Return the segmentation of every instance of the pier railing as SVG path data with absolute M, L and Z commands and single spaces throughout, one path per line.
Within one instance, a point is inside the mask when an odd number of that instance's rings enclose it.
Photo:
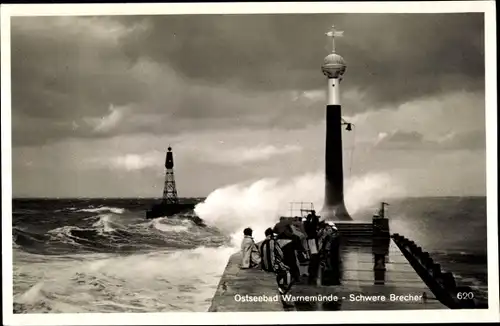
M 434 294 L 438 300 L 450 308 L 455 309 L 488 308 L 474 298 L 474 292 L 472 288 L 468 286 L 459 286 L 452 272 L 443 272 L 440 264 L 435 262 L 428 252 L 425 251 L 413 241 L 395 232 L 392 236 L 392 238 L 408 261 Z

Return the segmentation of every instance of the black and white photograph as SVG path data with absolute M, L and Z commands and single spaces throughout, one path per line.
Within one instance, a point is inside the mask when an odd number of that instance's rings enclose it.
M 452 6 L 413 2 L 405 9 L 400 2 L 381 4 L 332 4 L 226 4 L 86 5 L 2 5 L 2 160 L 3 310 L 11 325 L 56 324 L 210 323 L 217 319 L 223 323 L 298 322 L 321 323 L 391 321 L 405 322 L 450 320 L 491 321 L 499 319 L 497 199 L 495 5 L 488 1 L 464 1 Z M 257 312 L 273 312 L 267 317 L 255 317 Z M 182 317 L 169 317 L 171 313 L 186 313 Z

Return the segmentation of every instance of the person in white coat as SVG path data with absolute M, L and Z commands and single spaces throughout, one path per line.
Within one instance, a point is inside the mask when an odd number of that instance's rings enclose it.
M 243 231 L 244 233 L 244 237 L 242 241 L 241 246 L 242 259 L 241 268 L 252 268 L 260 266 L 261 259 L 259 251 L 252 237 L 253 232 L 251 228 L 247 228 Z

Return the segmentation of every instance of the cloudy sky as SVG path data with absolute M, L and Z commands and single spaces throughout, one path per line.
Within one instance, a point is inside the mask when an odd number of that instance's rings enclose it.
M 482 14 L 326 14 L 288 15 L 211 15 L 64 17 L 17 17 L 12 19 L 11 31 L 12 71 L 13 195 L 26 197 L 111 197 L 162 196 L 164 152 L 169 145 L 174 148 L 178 189 L 180 196 L 204 196 L 221 186 L 269 177 L 287 178 L 324 171 L 325 78 L 319 69 L 330 44 L 324 34 L 332 24 L 345 31 L 344 37 L 336 42 L 337 52 L 345 58 L 348 66 L 342 85 L 342 102 L 344 118 L 355 123 L 355 131 L 344 132 L 345 178 L 384 172 L 399 180 L 414 195 L 485 195 L 485 163 L 484 35 Z

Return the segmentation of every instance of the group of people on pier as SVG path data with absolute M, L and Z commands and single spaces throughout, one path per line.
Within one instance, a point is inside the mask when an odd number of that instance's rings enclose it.
M 282 294 L 288 292 L 293 284 L 301 281 L 301 276 L 307 276 L 307 283 L 314 286 L 320 282 L 324 285 L 332 285 L 339 284 L 339 273 L 340 263 L 338 234 L 334 224 L 321 220 L 312 209 L 305 219 L 301 217 L 290 218 L 281 217 L 279 222 L 272 228 L 268 228 L 265 232 L 265 239 L 257 245 L 253 238 L 253 232 L 251 228 L 247 228 L 243 231 L 244 237 L 241 245 L 242 257 L 241 268 L 260 268 L 266 272 L 275 272 L 279 289 Z M 303 265 L 308 265 L 307 273 L 300 273 Z

